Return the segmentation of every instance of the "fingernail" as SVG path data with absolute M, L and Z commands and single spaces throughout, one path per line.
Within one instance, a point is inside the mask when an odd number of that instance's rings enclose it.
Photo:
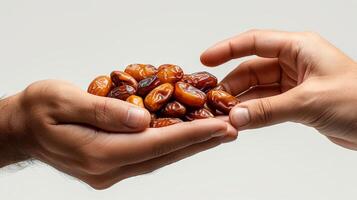
M 246 125 L 250 122 L 250 117 L 249 112 L 247 108 L 237 107 L 239 108 L 234 108 L 231 113 L 231 121 L 234 126 L 238 128 Z
M 145 117 L 145 111 L 142 109 L 134 107 L 129 108 L 129 109 L 127 114 L 126 125 L 133 128 L 139 127 L 143 124 L 143 120 Z

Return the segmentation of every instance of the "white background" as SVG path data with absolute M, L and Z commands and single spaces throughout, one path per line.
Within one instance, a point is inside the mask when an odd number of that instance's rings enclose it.
M 234 35 L 252 28 L 264 28 L 297 31 L 309 30 L 318 32 L 352 57 L 357 58 L 357 0 L 335 1 L 314 1 L 310 0 L 282 1 L 234 0 L 230 1 L 186 0 L 175 1 L 155 0 L 146 1 L 64 0 L 59 1 L 43 0 L 0 0 L 0 92 L 9 95 L 20 91 L 30 83 L 40 79 L 54 78 L 68 80 L 85 89 L 92 78 L 99 74 L 106 74 L 115 69 L 123 69 L 127 64 L 139 62 L 152 64 L 171 63 L 181 64 L 186 72 L 207 70 L 221 78 L 242 60 L 233 61 L 219 68 L 211 69 L 203 68 L 199 61 L 199 55 L 204 49 L 217 41 Z M 237 141 L 200 154 L 147 175 L 128 179 L 104 191 L 96 191 L 81 183 L 43 164 L 31 165 L 22 170 L 0 170 L 0 199 L 32 199 L 37 200 L 90 199 L 153 199 L 157 200 L 178 199 L 243 199 L 247 200 L 260 199 L 282 200 L 289 199 L 357 199 L 357 152 L 346 150 L 331 143 L 313 129 L 292 123 L 286 123 L 281 125 L 241 133 Z

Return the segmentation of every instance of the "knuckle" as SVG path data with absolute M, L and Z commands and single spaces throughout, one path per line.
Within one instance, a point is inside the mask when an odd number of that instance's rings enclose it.
M 297 37 L 300 42 L 303 41 L 307 42 L 312 41 L 320 40 L 322 38 L 319 33 L 315 32 L 307 31 L 306 32 L 302 32 L 298 34 L 298 37 Z
M 105 98 L 104 100 L 101 99 L 96 101 L 95 100 L 93 112 L 93 117 L 96 124 L 99 124 L 104 122 L 107 121 L 108 117 L 109 107 L 108 109 L 109 104 L 110 106 L 109 99 Z
M 272 107 L 270 102 L 269 99 L 266 99 L 262 98 L 264 99 L 259 99 L 255 109 L 254 108 L 254 112 L 257 112 L 252 116 L 255 116 L 255 119 L 252 120 L 256 123 L 257 123 L 258 126 L 264 126 L 268 125 L 272 118 Z
M 42 105 L 44 104 L 47 106 L 57 108 L 61 106 L 63 102 L 69 101 L 71 99 L 70 98 L 65 91 L 65 87 L 62 87 L 63 84 L 60 84 L 59 81 L 49 80 L 41 80 L 43 81 L 38 81 L 31 84 L 23 91 L 22 100 L 24 107 L 29 107 L 31 108 L 38 105 Z M 40 101 L 42 104 L 37 103 Z

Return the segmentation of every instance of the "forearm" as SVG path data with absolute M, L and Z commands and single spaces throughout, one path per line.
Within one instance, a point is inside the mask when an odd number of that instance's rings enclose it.
M 17 101 L 17 96 L 13 96 L 0 100 L 0 168 L 5 166 L 25 160 L 29 158 L 23 151 L 21 145 L 22 141 L 22 135 L 16 131 L 18 130 L 14 122 L 20 118 L 19 116 L 16 116 L 18 108 L 19 109 Z

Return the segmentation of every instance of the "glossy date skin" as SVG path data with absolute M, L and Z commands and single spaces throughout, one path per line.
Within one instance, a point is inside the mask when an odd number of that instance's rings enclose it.
M 159 79 L 158 79 L 156 75 L 155 75 L 148 77 L 140 81 L 138 85 L 138 89 L 137 94 L 141 96 L 145 96 L 156 87 L 160 85 L 161 83 Z
M 120 71 L 113 71 L 110 76 L 112 81 L 113 82 L 115 86 L 120 86 L 126 84 L 132 86 L 136 91 L 138 87 L 138 83 L 130 74 Z
M 182 69 L 179 66 L 171 64 L 163 64 L 165 65 L 161 65 L 158 69 L 157 76 L 161 83 L 171 83 L 173 84 L 181 80 L 182 79 L 184 74 Z
M 186 107 L 179 102 L 177 101 L 172 101 L 174 102 L 170 102 L 162 109 L 161 114 L 162 116 L 166 117 L 179 118 L 183 117 L 186 113 Z
M 236 105 L 239 103 L 239 100 L 235 97 L 224 91 L 220 90 L 212 90 L 207 93 L 207 103 L 210 108 L 214 108 L 224 113 L 225 114 L 229 114 L 230 110 Z
M 187 83 L 181 82 L 177 82 L 175 85 L 175 90 L 174 95 L 177 101 L 189 107 L 196 107 L 198 108 L 203 107 L 206 101 L 206 94 L 203 92 Z
M 213 118 L 214 116 L 208 109 L 202 108 L 201 109 L 195 110 L 192 111 L 187 113 L 185 117 L 187 120 L 191 121 L 201 119 Z
M 112 87 L 112 82 L 110 77 L 106 76 L 98 76 L 91 82 L 87 90 L 88 93 L 99 96 L 103 96 L 103 97 L 107 96 L 110 91 Z
M 196 72 L 196 73 L 184 75 L 181 81 L 189 84 L 204 92 L 206 92 L 215 87 L 216 87 L 217 83 L 217 78 L 211 74 L 207 72 Z
M 113 98 L 119 99 L 124 101 L 130 96 L 136 93 L 136 92 L 135 88 L 130 85 L 124 84 L 123 85 L 116 87 L 109 92 L 108 97 Z
M 125 72 L 131 75 L 136 81 L 140 81 L 156 74 L 157 73 L 157 69 L 152 65 L 148 64 L 131 64 L 126 67 Z
M 168 126 L 179 123 L 184 122 L 181 119 L 177 118 L 159 118 L 157 119 L 156 119 L 152 121 L 150 126 L 153 128 L 158 128 Z
M 126 101 L 139 107 L 144 108 L 144 103 L 142 97 L 136 95 L 133 95 L 129 96 L 126 100 Z
M 149 111 L 154 112 L 158 111 L 159 110 L 169 101 L 172 96 L 174 91 L 174 87 L 173 85 L 169 83 L 165 83 L 155 88 L 145 97 L 144 102 L 145 106 Z

